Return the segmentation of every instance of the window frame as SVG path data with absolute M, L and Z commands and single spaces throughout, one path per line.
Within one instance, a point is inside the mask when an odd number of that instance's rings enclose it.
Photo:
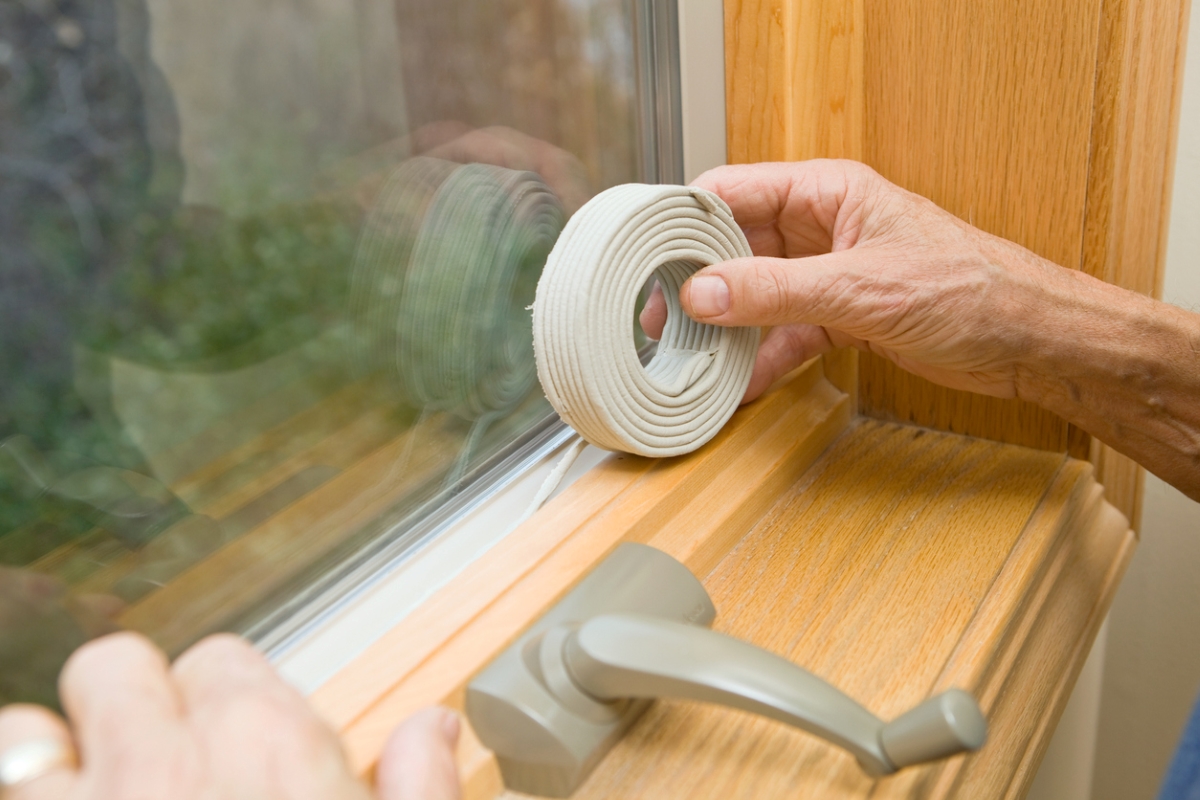
M 358 554 L 320 577 L 314 584 L 242 631 L 298 685 L 310 690 L 400 620 L 394 608 L 385 615 L 369 611 L 374 597 L 393 596 L 406 609 L 418 602 L 412 593 L 397 588 L 417 563 L 438 559 L 431 550 L 442 553 L 456 550 L 459 540 L 471 540 L 488 549 L 515 527 L 525 506 L 516 500 L 529 494 L 530 476 L 548 472 L 548 465 L 575 434 L 563 421 L 552 415 L 469 475 L 461 492 L 448 498 L 436 498 L 392 526 Z M 637 60 L 639 123 L 645 133 L 642 155 L 643 172 L 663 183 L 680 183 L 725 162 L 724 14 L 721 0 L 681 0 L 667 3 L 639 0 L 635 4 L 635 55 Z M 422 583 L 427 593 L 447 583 L 483 553 L 459 550 L 461 559 Z M 491 516 L 497 535 L 480 537 L 473 532 L 481 515 Z M 339 643 L 339 656 L 332 658 L 310 655 L 327 649 L 323 642 Z M 580 466 L 598 464 L 600 451 L 590 447 Z M 574 467 L 556 493 L 562 493 L 582 471 Z

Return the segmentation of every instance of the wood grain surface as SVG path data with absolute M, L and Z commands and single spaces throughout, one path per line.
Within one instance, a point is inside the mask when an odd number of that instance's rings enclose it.
M 793 0 L 727 0 L 724 4 L 726 19 L 726 81 L 727 151 L 729 163 L 750 163 L 762 161 L 791 161 L 819 157 L 862 158 L 864 99 L 863 62 L 863 0 L 840 2 L 797 2 Z
M 369 774 L 393 725 L 417 708 L 437 701 L 461 708 L 467 681 L 622 541 L 641 541 L 673 554 L 703 578 L 719 609 L 717 627 L 767 647 L 828 678 L 882 716 L 892 717 L 934 691 L 956 685 L 976 692 L 991 722 L 991 742 L 981 753 L 872 783 L 844 753 L 800 732 L 738 712 L 689 703 L 659 702 L 604 761 L 582 790 L 581 797 L 792 797 L 803 789 L 824 797 L 1016 797 L 1031 778 L 1135 541 L 1123 517 L 1104 501 L 1089 464 L 1054 453 L 864 418 L 851 424 L 849 398 L 825 379 L 821 362 L 814 360 L 737 415 L 712 443 L 691 456 L 657 461 L 614 455 L 511 534 L 326 684 L 312 698 L 319 712 L 335 726 L 357 771 Z M 467 798 L 492 798 L 503 791 L 494 759 L 467 727 L 458 753 Z
M 415 611 L 312 696 L 314 705 L 341 733 L 344 746 L 356 770 L 370 772 L 388 734 L 408 713 L 435 701 L 461 707 L 466 682 L 623 540 L 647 543 L 669 552 L 699 574 L 708 573 L 845 428 L 852 414 L 848 399 L 824 378 L 819 361 L 810 363 L 758 402 L 739 410 L 714 441 L 689 456 L 656 460 L 616 454 L 583 477 Z M 499 785 L 494 759 L 468 734 L 460 751 L 469 797 L 491 797 Z
M 1088 179 L 1101 0 L 1045 0 L 1034 3 L 926 2 L 922 0 L 868 0 L 865 33 L 866 125 L 864 159 L 891 181 L 925 196 L 974 225 L 1018 243 L 1065 267 L 1080 268 Z M 1067 425 L 1053 414 L 1030 404 L 947 390 L 913 376 L 876 356 L 865 356 L 860 360 L 861 408 L 865 414 L 1062 452 L 1067 450 Z
M 829 158 L 862 159 L 865 98 L 863 76 L 863 0 L 800 3 L 793 0 L 725 0 L 725 27 L 727 155 L 730 164 Z M 859 406 L 858 351 L 845 347 L 824 356 L 826 376 Z
M 990 740 L 981 752 L 872 782 L 847 754 L 806 734 L 742 712 L 689 702 L 660 701 L 618 744 L 576 796 L 580 798 L 972 798 L 1020 797 L 1028 784 L 1135 542 L 1123 517 L 1104 501 L 1088 464 L 1052 453 L 864 419 L 853 426 L 703 580 L 718 608 L 716 628 L 777 652 L 836 684 L 876 713 L 890 719 L 935 692 L 956 685 L 976 693 L 990 721 Z

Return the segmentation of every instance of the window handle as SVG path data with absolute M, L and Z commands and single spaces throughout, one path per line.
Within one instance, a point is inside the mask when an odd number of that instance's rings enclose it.
M 781 657 L 710 629 L 717 611 L 700 581 L 681 563 L 658 549 L 624 542 L 468 683 L 465 705 L 468 717 L 481 742 L 495 754 L 506 788 L 528 794 L 567 798 L 578 788 L 622 734 L 645 712 L 653 698 L 672 697 L 714 702 L 764 715 L 824 738 L 854 754 L 868 772 L 878 775 L 982 746 L 987 726 L 974 699 L 967 692 L 953 689 L 929 699 L 887 724 L 830 684 Z
M 930 698 L 887 724 L 837 688 L 786 659 L 738 639 L 694 625 L 645 614 L 627 613 L 596 616 L 577 627 L 552 631 L 542 639 L 540 659 L 544 675 L 558 677 L 548 683 L 555 694 L 569 695 L 568 702 L 586 703 L 575 691 L 599 705 L 634 698 L 683 698 L 720 704 L 759 714 L 799 728 L 848 750 L 872 775 L 884 775 L 913 764 L 935 760 L 981 747 L 986 736 L 986 723 L 973 696 L 955 688 Z M 552 662 L 560 659 L 573 686 L 562 685 L 564 674 Z

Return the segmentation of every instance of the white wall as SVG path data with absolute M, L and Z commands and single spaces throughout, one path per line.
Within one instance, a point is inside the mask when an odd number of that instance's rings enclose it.
M 1150 800 L 1154 797 L 1193 702 L 1200 691 L 1200 506 L 1154 477 L 1147 476 L 1140 544 L 1111 611 L 1102 686 L 1092 800 Z M 1200 7 L 1192 13 L 1178 143 L 1178 149 L 1164 289 L 1164 300 L 1200 312 Z

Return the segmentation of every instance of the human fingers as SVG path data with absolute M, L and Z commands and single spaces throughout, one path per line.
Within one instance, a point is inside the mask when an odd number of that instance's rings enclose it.
M 180 702 L 169 676 L 166 657 L 145 638 L 133 633 L 117 633 L 85 644 L 68 659 L 60 678 L 60 694 L 78 744 L 84 779 L 95 797 L 178 796 L 178 782 L 190 772 L 186 748 L 180 748 Z
M 833 346 L 828 335 L 822 327 L 810 325 L 784 325 L 770 330 L 759 346 L 751 378 L 741 403 L 750 402 L 758 397 L 777 379 L 809 359 L 827 351 Z M 660 285 L 656 283 L 640 316 L 640 323 L 645 333 L 652 339 L 660 339 L 665 326 L 667 309 Z
M 77 777 L 75 745 L 66 723 L 56 714 L 41 706 L 27 705 L 11 705 L 0 709 L 0 795 L 6 800 L 46 800 L 66 798 L 75 785 Z
M 376 787 L 381 800 L 459 800 L 461 792 L 454 752 L 460 729 L 459 717 L 448 709 L 435 707 L 418 711 L 402 723 L 392 734 L 386 744 L 376 771 Z
M 745 404 L 756 399 L 778 379 L 810 359 L 829 351 L 834 345 L 824 327 L 800 324 L 775 327 L 770 330 L 759 346 L 750 382 L 741 402 Z
M 186 712 L 187 726 L 197 749 L 205 753 L 208 784 L 219 787 L 219 796 L 233 798 L 271 797 L 288 798 L 310 797 L 367 798 L 370 793 L 350 772 L 336 736 L 313 712 L 299 692 L 284 682 L 263 656 L 241 638 L 225 634 L 206 638 L 177 659 L 172 669 Z
M 229 634 L 217 634 L 204 639 L 179 656 L 171 667 L 171 674 L 176 683 L 185 713 L 189 714 L 238 693 L 264 691 L 280 697 L 285 701 L 304 705 L 303 697 L 281 680 L 266 658 L 242 638 Z
M 876 293 L 868 288 L 876 277 L 864 268 L 858 250 L 801 259 L 745 258 L 721 263 L 697 272 L 680 289 L 680 302 L 685 312 L 698 322 L 727 326 L 774 326 L 796 324 L 831 326 L 852 332 L 870 312 L 870 304 Z
M 639 317 L 639 322 L 645 334 L 651 339 L 656 340 L 660 339 L 667 320 L 667 305 L 660 284 L 656 281 Z
M 1029 354 L 1039 351 L 1028 342 L 1041 333 L 1029 330 L 1028 319 L 1041 319 L 1056 305 L 1050 284 L 1062 280 L 1063 269 L 1050 265 L 1033 275 L 999 266 L 981 253 L 945 251 L 917 253 L 870 247 L 802 259 L 749 258 L 719 264 L 696 273 L 680 289 L 680 304 L 698 322 L 727 326 L 819 326 L 828 338 L 830 347 L 852 345 L 888 358 L 904 369 L 948 387 L 1003 397 L 1015 396 L 1018 371 L 1032 368 Z M 774 362 L 763 367 L 764 383 L 755 383 L 754 390 L 769 386 L 769 377 L 826 347 L 811 330 L 798 342 L 779 341 L 780 352 L 763 355 Z M 795 357 L 785 357 L 789 346 L 796 350 Z
M 887 182 L 867 166 L 853 161 L 815 160 L 802 162 L 741 165 L 720 167 L 703 174 L 692 184 L 717 193 L 730 207 L 738 223 L 743 229 L 755 255 L 770 257 L 798 257 L 826 253 L 855 246 L 870 229 L 869 214 L 876 197 L 899 192 L 898 188 Z
M 809 359 L 828 351 L 833 346 L 823 327 L 810 325 L 785 325 L 771 329 L 759 345 L 751 378 L 741 403 L 747 403 L 757 398 L 777 379 Z M 665 326 L 667 314 L 667 308 L 660 284 L 656 282 L 638 320 L 644 332 L 652 339 L 660 339 Z

